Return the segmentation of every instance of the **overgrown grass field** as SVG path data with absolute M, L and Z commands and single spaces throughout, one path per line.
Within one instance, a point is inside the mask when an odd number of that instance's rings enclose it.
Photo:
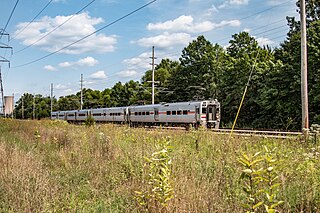
M 278 164 L 273 170 L 278 177 L 276 182 L 280 184 L 274 192 L 276 199 L 284 202 L 275 208 L 281 212 L 320 212 L 320 144 L 302 142 L 300 138 L 286 139 L 275 139 L 252 137 L 233 137 L 229 140 L 228 135 L 220 135 L 216 133 L 204 130 L 192 131 L 154 130 L 107 124 L 89 127 L 82 125 L 72 125 L 64 122 L 42 121 L 24 121 L 1 119 L 0 127 L 0 212 L 142 212 L 243 212 L 247 210 L 245 206 L 248 201 L 248 194 L 244 189 L 246 183 L 241 177 L 245 168 L 238 160 L 244 155 L 251 156 L 258 152 L 264 153 L 265 147 L 273 151 L 273 157 Z M 169 141 L 172 150 L 170 154 L 170 170 L 169 183 L 173 190 L 173 197 L 167 201 L 165 205 L 161 205 L 154 201 L 150 201 L 145 205 L 140 205 L 137 198 L 137 191 L 143 191 L 148 188 L 148 175 L 145 171 L 146 167 L 146 158 L 151 158 L 152 153 L 159 152 L 157 144 L 165 140 Z M 264 194 L 256 195 L 256 201 L 265 201 Z M 261 213 L 266 211 L 263 205 L 254 210 Z

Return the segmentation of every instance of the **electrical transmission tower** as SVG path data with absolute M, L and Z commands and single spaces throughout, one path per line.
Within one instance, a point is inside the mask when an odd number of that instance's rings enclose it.
M 5 110 L 4 105 L 4 99 L 3 86 L 2 79 L 1 70 L 1 66 L 0 68 L 0 86 L 1 100 L 1 109 L 0 114 L 4 115 L 4 108 Z
M 6 113 L 4 112 L 5 110 L 4 93 L 2 77 L 2 73 L 1 66 L 0 67 L 0 93 L 1 103 L 0 108 L 1 106 L 0 113 L 0 114 L 4 115 Z M 11 49 L 11 55 L 13 50 L 13 48 L 5 44 L 0 41 L 0 49 Z M 0 29 L 0 40 L 3 36 L 7 36 L 9 43 L 9 35 L 4 29 Z M 10 68 L 10 60 L 6 59 L 5 57 L 0 55 L 0 63 L 8 63 Z

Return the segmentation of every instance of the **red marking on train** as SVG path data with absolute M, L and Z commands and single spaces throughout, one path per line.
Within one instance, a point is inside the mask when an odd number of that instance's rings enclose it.
M 201 118 L 206 118 L 206 115 L 201 115 Z

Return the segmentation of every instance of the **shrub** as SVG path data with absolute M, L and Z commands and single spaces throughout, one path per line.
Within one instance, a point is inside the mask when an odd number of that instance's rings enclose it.
M 89 126 L 94 126 L 95 124 L 95 120 L 92 116 L 88 116 L 85 121 L 85 125 L 91 127 Z

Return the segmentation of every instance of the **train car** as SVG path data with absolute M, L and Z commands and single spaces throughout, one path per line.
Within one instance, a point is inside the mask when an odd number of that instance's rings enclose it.
M 166 103 L 150 105 L 117 107 L 109 108 L 103 108 L 79 110 L 52 112 L 51 117 L 53 119 L 65 120 L 69 122 L 84 122 L 90 115 L 96 122 L 106 122 L 129 123 L 135 125 L 155 125 L 178 126 L 187 126 L 192 125 L 196 127 L 201 126 L 212 128 L 219 128 L 220 120 L 220 103 L 216 100 L 207 100 L 205 101 L 196 101 L 172 103 Z
M 71 110 L 73 111 L 67 111 L 66 114 L 66 120 L 72 122 L 76 122 L 77 120 L 77 112 L 79 111 L 75 110 Z
M 166 125 L 171 126 L 185 126 L 189 125 L 198 126 L 203 126 L 211 128 L 218 128 L 220 121 L 220 104 L 215 100 L 213 101 L 198 101 L 188 102 L 170 103 L 166 103 L 154 105 L 149 105 L 141 106 L 129 107 L 130 115 L 130 121 L 134 124 L 139 124 L 143 123 L 148 124 Z
M 106 122 L 107 120 L 106 121 L 107 112 L 108 108 L 100 108 L 96 109 L 92 109 L 91 112 L 91 116 L 96 120 L 94 121 L 101 122 Z
M 58 112 L 52 112 L 51 115 L 51 119 L 53 120 L 57 120 L 58 118 Z
M 119 122 L 117 123 L 129 122 L 128 117 L 128 107 L 115 107 L 111 108 L 108 108 L 107 111 L 105 121 L 112 122 Z
M 91 117 L 91 111 L 87 109 L 83 109 L 85 110 L 77 110 L 76 113 L 76 122 L 84 122 L 90 115 Z M 69 121 L 71 120 L 66 120 Z
M 158 104 L 156 105 L 148 105 L 136 106 L 132 106 L 128 108 L 128 113 L 130 122 L 134 125 L 143 124 L 150 125 L 156 122 L 157 119 L 155 113 L 155 109 L 159 108 L 162 105 Z
M 61 111 L 57 112 L 57 119 L 60 120 L 66 120 L 66 111 Z

